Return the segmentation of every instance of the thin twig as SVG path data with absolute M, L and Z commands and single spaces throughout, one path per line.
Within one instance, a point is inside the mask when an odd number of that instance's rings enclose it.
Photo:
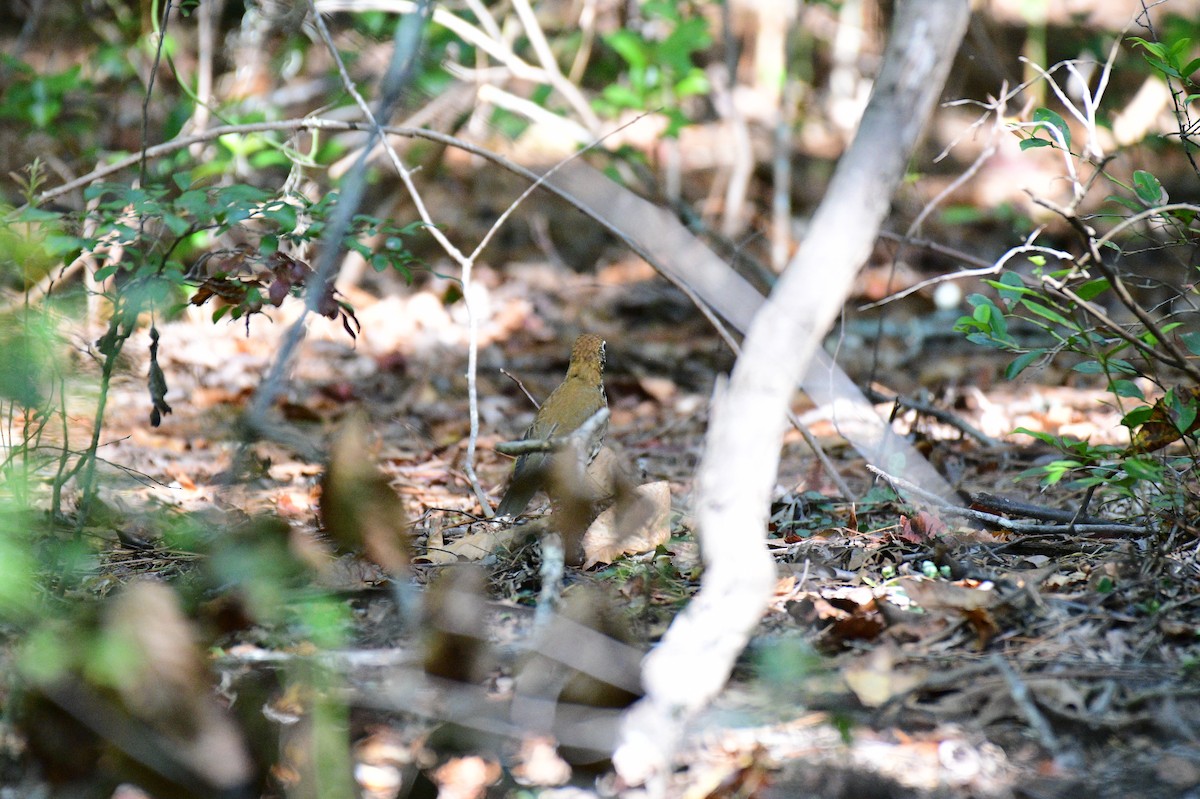
M 1023 245 L 1009 249 L 996 263 L 972 269 L 967 269 L 926 279 L 876 302 L 860 306 L 859 310 L 869 310 L 904 298 L 929 286 L 960 279 L 1000 273 L 1009 260 L 1019 255 L 1030 253 L 1049 255 L 1061 260 L 1069 262 L 1073 260 L 1070 253 L 1032 243 L 1041 232 L 1043 228 L 1038 228 L 1029 235 Z
M 1056 760 L 1061 760 L 1066 754 L 1048 721 L 1037 707 L 1025 683 L 1016 672 L 999 653 L 994 653 L 989 659 L 990 664 L 1001 674 L 1008 686 L 1010 695 L 1021 714 L 1034 732 L 1042 746 L 1054 756 Z
M 650 264 L 657 264 L 659 259 L 644 246 L 630 237 L 612 222 L 554 183 L 544 182 L 550 173 L 540 176 L 531 170 L 512 162 L 494 152 L 456 137 L 423 128 L 388 126 L 382 129 L 390 135 L 424 139 L 463 150 L 533 182 L 535 186 L 551 192 L 600 224 L 633 252 Z M 202 133 L 173 140 L 147 149 L 149 157 L 160 157 L 201 142 L 227 135 L 272 132 L 291 132 L 304 129 L 343 132 L 365 131 L 369 127 L 362 123 L 312 117 L 270 122 L 252 123 L 214 127 Z M 86 175 L 36 195 L 35 204 L 39 205 L 73 190 L 90 184 L 137 163 L 139 157 L 133 156 L 95 169 Z M 669 270 L 659 269 L 660 273 L 685 294 L 697 307 L 735 354 L 741 349 L 726 326 L 709 305 L 688 285 Z M 837 487 L 848 497 L 854 496 L 851 491 L 819 444 L 794 415 L 789 413 L 789 420 L 799 431 Z M 429 231 L 456 261 L 464 257 L 445 237 L 437 227 L 430 227 Z M 424 221 L 428 214 L 422 202 L 416 206 Z
M 956 415 L 948 411 L 914 399 L 900 395 L 888 396 L 867 385 L 864 389 L 864 394 L 874 402 L 892 403 L 930 417 L 953 427 L 961 432 L 974 438 L 987 447 L 1000 447 L 1003 442 L 989 436 Z
M 531 403 L 535 409 L 540 409 L 541 403 L 538 402 L 524 384 L 522 380 L 501 367 L 500 373 L 512 380 Z
M 1118 274 L 1104 261 L 1100 248 L 1113 232 L 1102 239 L 1095 239 L 1095 231 L 1083 222 L 1073 210 L 1061 207 L 1049 201 L 1038 199 L 1038 203 L 1060 214 L 1077 231 L 1089 250 L 1078 262 L 1081 269 L 1090 263 L 1107 279 L 1114 292 L 1125 307 L 1134 314 L 1159 345 L 1168 352 L 1169 357 L 1140 338 L 1126 332 L 1124 328 L 1107 319 L 1099 308 L 1078 298 L 1067 288 L 1048 276 L 1043 276 L 1043 281 L 1069 297 L 1119 335 L 1149 357 L 1185 372 L 1196 383 L 1200 383 L 1200 370 L 1161 328 L 1156 321 L 1133 297 Z M 1154 210 L 1157 215 L 1163 213 L 1167 205 Z M 1196 211 L 1200 209 L 1194 206 L 1184 205 L 1187 210 Z
M 880 233 L 880 239 L 904 243 L 908 246 L 929 251 L 982 269 L 989 269 L 993 265 L 990 261 L 938 242 L 929 239 L 919 238 L 883 229 Z
M 290 367 L 293 355 L 304 335 L 309 314 L 317 311 L 336 270 L 337 260 L 341 252 L 340 244 L 364 195 L 367 160 L 372 141 L 385 138 L 383 130 L 350 81 L 339 53 L 329 37 L 323 20 L 309 0 L 309 7 L 317 27 L 344 80 L 350 83 L 347 88 L 364 109 L 369 123 L 370 137 L 358 160 L 343 181 L 342 190 L 325 234 L 326 245 L 322 250 L 305 294 L 305 303 L 300 315 L 284 337 L 279 350 L 243 418 L 249 439 L 272 431 L 266 423 L 266 414 L 277 396 L 286 370 Z M 381 83 L 378 116 L 386 118 L 408 82 L 418 54 L 420 37 L 425 25 L 429 4 L 428 0 L 421 0 L 417 14 L 402 21 L 395 33 L 392 57 Z
M 926 491 L 904 479 L 890 474 L 871 464 L 867 464 L 867 469 L 887 481 L 903 496 L 911 495 L 936 507 L 940 512 L 965 518 L 1001 528 L 1010 532 L 1038 534 L 1068 534 L 1077 533 L 1086 535 L 1111 536 L 1146 534 L 1151 532 L 1149 526 L 1143 526 L 1117 523 L 1095 524 L 1056 524 L 1030 523 L 1007 519 L 1001 516 L 951 504 L 935 494 Z
M 1093 524 L 1107 524 L 1106 520 L 1084 515 L 1073 511 L 1053 508 L 1022 502 L 1008 498 L 982 492 L 972 495 L 972 504 L 999 512 L 1045 521 L 1060 522 L 1079 522 Z
M 454 14 L 442 4 L 438 4 L 433 11 L 433 21 L 459 36 L 467 44 L 475 46 L 505 66 L 516 78 L 550 85 L 563 97 L 579 117 L 585 121 L 597 119 L 594 112 L 580 90 L 562 77 L 560 71 L 557 77 L 546 69 L 532 65 L 522 60 L 502 38 L 487 32 Z M 369 10 L 377 10 L 395 14 L 410 14 L 418 4 L 412 0 L 319 0 L 318 5 L 323 12 L 350 11 L 357 13 Z M 492 26 L 484 25 L 494 31 L 498 31 L 493 21 Z M 598 124 L 592 127 L 593 133 L 598 130 Z

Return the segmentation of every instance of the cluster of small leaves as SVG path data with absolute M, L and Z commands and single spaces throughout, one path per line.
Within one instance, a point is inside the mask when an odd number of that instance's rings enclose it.
M 1194 437 L 1198 430 L 1197 411 L 1200 407 L 1200 390 L 1170 389 L 1162 399 L 1150 404 L 1135 377 L 1157 378 L 1152 361 L 1131 356 L 1132 342 L 1089 326 L 1078 304 L 1057 299 L 1038 286 L 1029 287 L 1018 273 L 1006 272 L 997 280 L 984 281 L 998 293 L 999 302 L 979 293 L 967 297 L 973 312 L 958 319 L 955 328 L 971 342 L 1017 355 L 1007 368 L 1004 376 L 1012 380 L 1034 363 L 1048 361 L 1064 350 L 1081 357 L 1071 368 L 1078 373 L 1105 376 L 1108 390 L 1119 405 L 1132 400 L 1133 407 L 1125 412 L 1120 423 L 1131 431 L 1131 447 L 1096 445 L 1021 427 L 1014 432 L 1029 435 L 1061 451 L 1066 457 L 1029 471 L 1049 486 L 1069 478 L 1070 486 L 1084 488 L 1101 485 L 1130 497 L 1139 483 L 1160 484 L 1164 477 L 1163 464 L 1144 455 L 1186 437 Z M 1071 289 L 1080 302 L 1089 302 L 1111 288 L 1108 278 L 1082 279 Z M 1163 334 L 1174 334 L 1192 355 L 1200 356 L 1200 332 L 1180 330 L 1181 322 L 1167 322 L 1160 327 Z M 1051 346 L 1028 346 L 1009 331 L 1016 322 L 1039 329 Z M 1157 335 L 1147 330 L 1136 337 L 1149 348 L 1159 345 Z M 1056 280 L 1069 279 L 1070 270 L 1058 270 L 1047 275 Z M 1040 266 L 1033 275 L 1040 277 Z
M 1040 289 L 1026 286 L 1022 277 L 1014 272 L 1005 272 L 997 279 L 984 282 L 999 294 L 999 304 L 983 294 L 972 294 L 966 299 L 972 307 L 972 315 L 958 318 L 954 329 L 976 344 L 1017 354 L 1005 371 L 1005 379 L 1014 379 L 1033 363 L 1044 360 L 1061 350 L 1085 353 L 1089 358 L 1073 368 L 1081 373 L 1136 374 L 1137 370 L 1117 356 L 1131 345 L 1123 339 L 1111 339 L 1087 326 L 1076 304 L 1059 301 Z M 1027 346 L 1010 333 L 1010 323 L 1018 321 L 1038 329 L 1054 342 L 1054 346 Z M 1074 295 L 1084 302 L 1090 301 L 1110 288 L 1107 278 L 1085 280 L 1073 287 Z M 1033 277 L 1040 277 L 1044 259 L 1035 255 L 1031 260 L 1037 265 Z M 1049 273 L 1050 278 L 1062 279 L 1071 275 L 1070 270 L 1057 270 Z
M 216 273 L 202 280 L 191 298 L 191 304 L 199 306 L 213 299 L 222 301 L 213 312 L 214 323 L 227 314 L 234 319 L 250 316 L 263 310 L 265 303 L 278 308 L 288 296 L 299 296 L 314 272 L 308 264 L 277 251 L 262 259 L 245 247 L 229 251 L 207 254 L 198 264 L 202 269 L 215 261 Z M 332 283 L 327 283 L 315 305 L 316 312 L 330 319 L 341 318 L 344 329 L 353 338 L 361 328 L 351 306 L 338 299 L 338 294 Z
M 1181 82 L 1188 92 L 1183 101 L 1184 105 L 1200 99 L 1200 84 L 1192 79 L 1192 75 L 1200 69 L 1200 58 L 1194 58 L 1184 64 L 1183 59 L 1191 46 L 1191 38 L 1182 37 L 1168 43 L 1148 40 L 1140 37 L 1133 36 L 1128 38 L 1135 46 L 1144 50 L 1143 56 L 1148 64 L 1161 75 Z
M 1069 152 L 1071 148 L 1071 134 L 1070 129 L 1061 115 L 1050 109 L 1043 107 L 1035 109 L 1032 116 L 1033 126 L 1026 137 L 1021 140 L 1019 147 L 1022 151 L 1042 147 L 1060 147 Z M 1037 134 L 1045 132 L 1049 138 L 1042 138 Z
M 696 54 L 713 44 L 706 20 L 699 16 L 685 17 L 678 3 L 652 0 L 643 4 L 641 9 L 645 19 L 639 31 L 625 28 L 604 36 L 604 41 L 626 63 L 622 78 L 606 85 L 596 105 L 601 112 L 614 115 L 622 110 L 660 111 L 668 116 L 670 123 L 665 135 L 674 137 L 689 121 L 679 107 L 679 101 L 687 97 L 705 94 L 709 91 L 709 83 L 703 71 L 695 62 Z
M 115 276 L 119 287 L 149 277 L 169 283 L 198 305 L 216 297 L 225 302 L 214 311 L 214 322 L 227 314 L 236 319 L 262 310 L 265 305 L 279 306 L 287 296 L 298 296 L 312 271 L 308 265 L 286 254 L 285 250 L 320 238 L 338 198 L 332 191 L 315 203 L 298 196 L 282 197 L 247 184 L 174 190 L 163 187 L 137 188 L 115 183 L 100 183 L 86 189 L 85 196 L 93 205 L 94 232 L 86 237 L 58 232 L 46 237 L 48 249 L 67 259 L 83 252 L 93 253 L 99 265 L 94 278 L 99 282 Z M 417 260 L 404 241 L 418 231 L 419 223 L 402 227 L 376 217 L 357 214 L 342 244 L 361 255 L 377 271 L 393 269 L 409 280 Z M 354 314 L 327 289 L 316 305 L 319 312 L 332 318 L 340 314 L 349 333 Z M 213 243 L 228 235 L 240 241 L 231 248 L 212 248 Z M 382 246 L 374 250 L 366 240 L 381 240 Z
M 1035 257 L 1032 280 L 1010 271 L 986 283 L 997 292 L 998 300 L 977 293 L 968 298 L 973 310 L 954 326 L 972 342 L 1014 354 L 1005 376 L 1014 379 L 1032 364 L 1047 362 L 1064 352 L 1076 356 L 1073 371 L 1104 376 L 1115 406 L 1123 410 L 1122 424 L 1131 431 L 1129 447 L 1097 446 L 1023 428 L 1018 430 L 1058 449 L 1066 457 L 1032 471 L 1050 485 L 1070 478 L 1073 485 L 1088 487 L 1102 486 L 1130 496 L 1139 485 L 1161 486 L 1162 480 L 1195 474 L 1195 465 L 1168 457 L 1148 455 L 1185 438 L 1193 449 L 1200 429 L 1200 386 L 1167 387 L 1170 381 L 1160 363 L 1178 365 L 1179 351 L 1200 358 L 1200 332 L 1188 330 L 1178 318 L 1164 317 L 1116 335 L 1109 324 L 1094 326 L 1102 298 L 1115 289 L 1108 277 L 1093 277 L 1071 270 L 1045 271 L 1045 260 Z M 1150 171 L 1137 169 L 1126 183 L 1105 169 L 1105 177 L 1122 189 L 1104 200 L 1111 211 L 1093 216 L 1127 220 L 1152 213 L 1158 241 L 1171 234 L 1178 245 L 1194 244 L 1197 213 L 1191 206 L 1168 206 L 1170 199 L 1161 181 Z M 1200 98 L 1200 84 L 1192 78 L 1200 67 L 1200 58 L 1189 59 L 1193 41 L 1180 26 L 1194 30 L 1194 24 L 1178 22 L 1165 28 L 1163 41 L 1129 37 L 1154 72 L 1171 86 L 1180 127 L 1179 136 L 1186 144 L 1195 127 L 1187 118 L 1187 108 Z M 1071 153 L 1072 133 L 1061 115 L 1049 108 L 1037 108 L 1032 115 L 1032 124 L 1021 125 L 1021 150 L 1049 147 Z M 1095 242 L 1115 259 L 1124 251 L 1120 242 L 1108 236 Z M 1016 324 L 1041 331 L 1038 343 L 1032 344 L 1013 334 Z M 1150 402 L 1142 390 L 1147 381 L 1167 389 L 1161 398 Z M 1172 344 L 1170 357 L 1155 358 L 1168 337 Z M 1155 500 L 1171 504 L 1170 492 L 1162 490 Z M 1126 235 L 1138 235 L 1131 225 Z
M 0 118 L 45 131 L 54 128 L 56 134 L 82 132 L 88 125 L 86 116 L 77 112 L 86 106 L 77 101 L 78 97 L 94 98 L 94 87 L 82 74 L 82 67 L 74 66 L 60 72 L 40 73 L 24 62 L 9 55 L 0 54 L 0 68 L 7 77 L 5 90 L 0 95 Z M 69 113 L 67 109 L 76 109 Z

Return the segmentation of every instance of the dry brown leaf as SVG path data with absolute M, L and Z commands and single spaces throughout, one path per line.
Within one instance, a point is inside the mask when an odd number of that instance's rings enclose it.
M 344 551 L 360 553 L 393 575 L 403 574 L 408 568 L 411 541 L 403 505 L 386 475 L 379 469 L 370 453 L 366 415 L 361 410 L 350 414 L 332 439 L 328 465 L 323 479 L 319 506 L 326 533 Z
M 943 581 L 913 578 L 903 580 L 902 584 L 906 594 L 914 603 L 928 611 L 940 610 L 945 611 L 973 611 L 992 607 L 999 601 L 995 591 L 990 586 L 967 586 Z
M 1200 428 L 1200 415 L 1194 416 L 1181 423 L 1178 415 L 1181 409 L 1186 409 L 1200 400 L 1200 387 L 1176 386 L 1169 395 L 1174 401 L 1169 404 L 1166 397 L 1155 401 L 1149 418 L 1132 437 L 1132 442 L 1127 451 L 1130 455 L 1156 451 L 1187 436 L 1194 435 Z
M 441 530 L 430 534 L 427 543 L 426 552 L 419 560 L 424 563 L 443 564 L 465 561 L 471 562 L 481 560 L 503 548 L 511 546 L 516 536 L 516 528 L 486 529 L 475 532 L 468 533 L 446 544 Z
M 925 669 L 913 668 L 897 671 L 894 666 L 895 654 L 890 647 L 881 646 L 873 651 L 864 659 L 846 668 L 843 672 L 843 678 L 847 685 L 865 707 L 880 707 L 892 697 L 909 691 L 922 683 L 927 675 Z
M 606 510 L 591 524 L 584 536 L 583 543 L 585 569 L 601 563 L 610 563 L 621 555 L 648 552 L 667 542 L 670 537 L 670 491 L 668 482 L 661 481 L 636 487 L 633 491 L 633 499 L 623 510 L 618 504 Z
M 447 563 L 457 562 L 457 558 L 452 556 L 445 552 L 444 533 L 440 530 L 428 533 L 425 548 L 425 553 L 415 558 L 415 562 L 439 565 Z

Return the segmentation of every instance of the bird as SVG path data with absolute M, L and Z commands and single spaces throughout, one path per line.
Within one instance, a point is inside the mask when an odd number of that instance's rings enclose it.
M 605 341 L 596 334 L 582 334 L 575 341 L 565 379 L 546 399 L 539 409 L 532 424 L 523 436 L 523 440 L 540 440 L 569 436 L 598 412 L 608 406 L 602 378 L 605 361 Z M 549 476 L 553 453 L 533 452 L 522 455 L 517 459 L 509 486 L 496 511 L 498 516 L 517 516 L 526 508 L 538 490 L 545 487 Z M 595 427 L 586 443 L 586 461 L 590 464 L 600 450 L 607 427 L 607 421 Z

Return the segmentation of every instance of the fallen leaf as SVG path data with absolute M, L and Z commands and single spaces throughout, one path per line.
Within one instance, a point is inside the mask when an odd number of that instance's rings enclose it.
M 913 602 L 927 611 L 973 611 L 993 607 L 999 600 L 990 582 L 977 586 L 966 586 L 939 580 L 909 578 L 901 581 L 904 591 Z
M 670 491 L 668 482 L 660 481 L 636 487 L 633 491 L 631 501 L 615 505 L 601 513 L 589 527 L 583 538 L 584 564 L 585 569 L 601 563 L 610 563 L 621 555 L 649 552 L 670 539 Z
M 517 529 L 512 527 L 504 529 L 489 529 L 468 533 L 446 544 L 442 532 L 431 533 L 428 540 L 425 554 L 419 558 L 419 562 L 435 564 L 444 564 L 465 561 L 479 561 L 503 548 L 509 547 L 516 538 Z
M 895 696 L 909 691 L 922 683 L 926 677 L 926 670 L 919 668 L 915 668 L 899 671 L 895 669 L 895 654 L 890 647 L 881 646 L 860 661 L 846 668 L 842 675 L 847 685 L 865 707 L 879 707 Z

